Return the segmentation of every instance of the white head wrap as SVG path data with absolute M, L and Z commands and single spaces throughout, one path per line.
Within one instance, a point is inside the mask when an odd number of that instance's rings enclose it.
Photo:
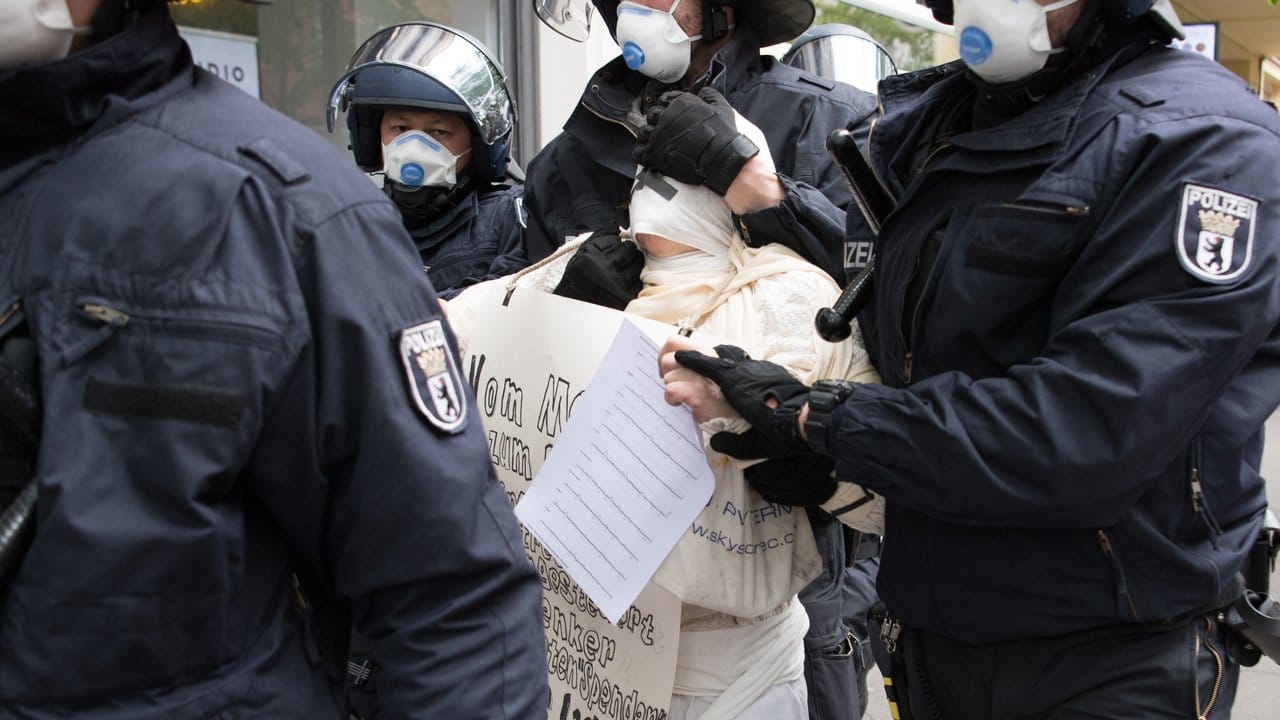
M 725 294 L 760 277 L 792 267 L 791 257 L 781 264 L 770 262 L 783 248 L 771 245 L 760 263 L 760 250 L 746 249 L 725 199 L 705 186 L 687 184 L 640 167 L 633 187 L 630 206 L 631 227 L 623 230 L 623 237 L 632 239 L 638 234 L 654 235 L 688 247 L 688 252 L 661 258 L 646 254 L 641 276 L 644 287 L 637 299 L 627 306 L 627 311 L 666 322 L 697 322 L 699 317 L 722 301 Z M 768 163 L 772 165 L 768 146 L 760 130 L 739 114 L 735 114 L 737 127 L 755 143 Z M 750 263 L 751 271 L 743 272 Z
M 728 259 L 728 250 L 737 234 L 731 211 L 722 197 L 705 186 L 683 183 L 639 166 L 630 201 L 631 233 L 655 235 L 682 244 L 723 261 Z M 735 112 L 735 122 L 738 129 L 767 154 L 769 150 L 762 132 L 748 120 Z

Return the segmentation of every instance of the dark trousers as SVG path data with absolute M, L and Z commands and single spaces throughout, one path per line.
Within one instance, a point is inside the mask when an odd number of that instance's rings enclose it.
M 1240 670 L 1226 649 L 1226 629 L 1210 615 L 1165 626 L 1132 626 L 1100 629 L 1054 638 L 980 645 L 962 643 L 937 634 L 904 630 L 900 657 L 905 674 L 894 672 L 900 702 L 905 693 L 909 720 L 1067 720 L 1131 718 L 1193 720 L 1201 716 L 1213 720 L 1229 718 Z
M 823 572 L 799 593 L 799 598 L 809 617 L 810 627 L 805 637 L 805 677 L 808 694 L 809 720 L 856 720 L 862 716 L 867 704 L 866 676 L 872 661 L 866 622 L 867 611 L 875 601 L 875 578 L 878 567 L 879 537 L 863 535 L 847 528 L 821 510 L 809 509 L 809 518 L 823 563 Z

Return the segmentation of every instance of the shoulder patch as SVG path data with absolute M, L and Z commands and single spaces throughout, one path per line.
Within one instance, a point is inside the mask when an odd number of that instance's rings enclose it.
M 1221 284 L 1232 282 L 1245 272 L 1250 264 L 1259 202 L 1255 199 L 1193 183 L 1187 183 L 1184 187 L 1177 230 L 1176 251 L 1182 266 L 1194 276 L 1210 283 Z
M 260 137 L 237 148 L 240 153 L 255 160 L 267 168 L 285 185 L 292 185 L 310 177 L 305 167 L 274 143 L 270 138 Z
M 466 396 L 462 380 L 448 345 L 442 321 L 438 319 L 401 330 L 399 345 L 400 355 L 406 372 L 411 399 L 424 417 L 440 430 L 449 433 L 460 433 L 467 416 Z

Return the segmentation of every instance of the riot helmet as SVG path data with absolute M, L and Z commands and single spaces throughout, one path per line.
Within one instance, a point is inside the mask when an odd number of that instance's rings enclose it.
M 517 111 L 500 64 L 478 40 L 463 32 L 431 22 L 412 22 L 389 27 L 374 34 L 355 52 L 346 70 L 330 92 L 327 117 L 328 130 L 333 133 L 339 111 L 346 111 L 351 150 L 358 166 L 369 173 L 384 169 L 384 157 L 380 128 L 383 115 L 390 107 L 458 113 L 466 118 L 471 134 L 471 159 L 465 171 L 477 181 L 497 181 L 506 175 Z
M 1184 37 L 1185 33 L 1170 0 L 1091 0 L 1102 4 L 1103 15 L 1108 21 L 1121 25 L 1131 24 L 1144 17 L 1149 17 L 1168 40 Z M 939 22 L 950 25 L 954 23 L 954 9 L 953 0 L 917 0 L 922 4 L 928 7 Z
M 813 21 L 816 11 L 812 0 L 695 0 L 701 3 L 703 21 L 702 38 L 712 42 L 730 31 L 724 7 L 734 8 L 736 22 L 749 26 L 763 47 L 790 40 L 804 31 Z M 533 0 L 535 12 L 544 23 L 566 37 L 580 41 L 587 37 L 593 14 L 591 10 L 593 4 L 616 40 L 619 0 Z
M 851 85 L 874 95 L 880 80 L 897 73 L 896 65 L 887 51 L 867 33 L 859 28 L 847 24 L 831 23 L 812 27 L 795 40 L 783 58 L 783 62 L 821 77 Z

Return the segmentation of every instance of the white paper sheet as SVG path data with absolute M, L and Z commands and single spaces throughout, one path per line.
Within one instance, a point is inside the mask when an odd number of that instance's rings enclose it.
M 630 322 L 623 322 L 597 373 L 574 408 L 570 421 L 515 511 L 518 518 L 556 558 L 613 624 L 620 618 L 711 496 L 714 484 L 695 421 L 687 408 L 667 406 L 657 366 L 658 345 Z

